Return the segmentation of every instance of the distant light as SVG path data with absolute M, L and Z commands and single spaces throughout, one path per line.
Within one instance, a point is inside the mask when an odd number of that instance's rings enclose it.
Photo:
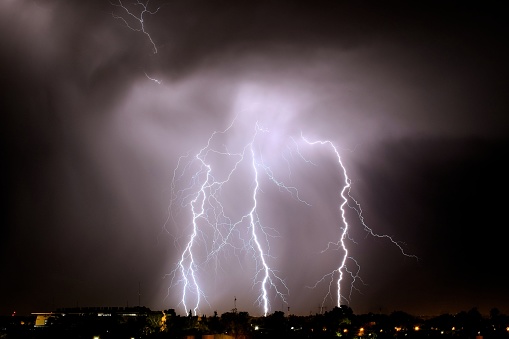
M 415 331 L 419 331 L 420 330 L 419 326 L 415 326 L 414 329 Z
M 256 331 L 259 330 L 259 326 L 255 326 L 255 329 Z
M 100 337 L 98 336 L 94 336 L 93 339 L 100 339 Z

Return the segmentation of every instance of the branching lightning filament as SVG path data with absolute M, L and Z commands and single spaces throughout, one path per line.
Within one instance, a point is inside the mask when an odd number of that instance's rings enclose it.
M 304 146 L 312 150 L 321 147 L 328 147 L 338 168 L 342 183 L 338 189 L 338 236 L 336 241 L 329 241 L 324 250 L 336 249 L 339 254 L 337 266 L 319 279 L 312 288 L 326 282 L 328 291 L 324 297 L 322 304 L 329 298 L 336 300 L 337 306 L 349 301 L 357 281 L 363 283 L 359 275 L 360 265 L 349 253 L 348 245 L 353 242 L 349 235 L 350 226 L 346 211 L 348 207 L 356 211 L 359 223 L 368 235 L 387 239 L 395 245 L 404 256 L 415 257 L 406 253 L 400 244 L 389 236 L 376 234 L 365 222 L 360 205 L 351 195 L 351 182 L 338 150 L 330 140 L 310 141 L 302 135 L 298 138 L 286 137 L 286 153 L 275 158 L 285 166 L 275 163 L 272 144 L 267 145 L 271 131 L 256 122 L 251 131 L 244 131 L 239 142 L 235 119 L 225 130 L 212 133 L 204 146 L 193 156 L 187 155 L 180 158 L 172 179 L 172 195 L 170 210 L 174 223 L 180 223 L 180 219 L 189 219 L 188 225 L 177 243 L 182 249 L 180 258 L 172 271 L 170 288 L 181 287 L 181 305 L 186 312 L 191 311 L 198 315 L 202 301 L 208 303 L 206 294 L 200 283 L 201 273 L 212 268 L 219 272 L 226 253 L 241 254 L 250 254 L 254 268 L 251 272 L 253 287 L 259 292 L 256 301 L 266 316 L 272 310 L 270 301 L 276 298 L 286 304 L 289 291 L 284 277 L 279 276 L 277 268 L 278 258 L 272 255 L 270 245 L 279 235 L 277 227 L 266 222 L 260 202 L 267 198 L 262 188 L 268 185 L 293 198 L 295 202 L 312 211 L 312 207 L 295 185 L 290 184 L 292 175 L 290 158 L 296 159 L 305 167 L 312 169 L 318 165 L 306 158 L 300 150 Z M 287 167 L 288 183 L 278 178 L 273 168 Z M 347 274 L 350 278 L 351 283 L 347 295 L 341 289 Z M 241 187 L 237 192 L 232 187 Z
M 154 54 L 158 52 L 157 47 L 150 34 L 146 31 L 145 26 L 145 15 L 148 14 L 153 15 L 157 13 L 161 7 L 159 7 L 154 10 L 149 10 L 149 0 L 145 2 L 138 0 L 135 3 L 131 4 L 132 10 L 121 1 L 123 0 L 119 0 L 111 5 L 121 8 L 127 15 L 129 19 L 130 18 L 136 22 L 136 26 L 130 24 L 128 20 L 121 16 L 114 13 L 111 15 L 116 19 L 123 21 L 126 26 L 130 29 L 134 31 L 141 32 L 147 36 L 152 46 Z

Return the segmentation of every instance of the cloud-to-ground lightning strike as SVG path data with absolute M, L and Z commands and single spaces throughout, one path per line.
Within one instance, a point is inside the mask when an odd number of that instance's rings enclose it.
M 312 206 L 301 197 L 297 187 L 288 185 L 276 177 L 270 165 L 265 161 L 262 148 L 258 143 L 269 131 L 256 122 L 248 140 L 240 143 L 241 148 L 231 152 L 225 144 L 218 144 L 218 139 L 225 138 L 234 127 L 235 119 L 225 130 L 212 133 L 207 143 L 194 157 L 184 156 L 180 158 L 172 180 L 172 200 L 170 208 L 178 203 L 180 210 L 185 209 L 190 212 L 190 232 L 186 237 L 181 255 L 175 269 L 171 272 L 172 280 L 171 286 L 182 285 L 181 304 L 187 314 L 189 305 L 194 314 L 198 313 L 202 300 L 208 303 L 207 297 L 199 281 L 199 273 L 213 262 L 217 271 L 221 269 L 220 254 L 227 251 L 251 253 L 255 267 L 253 274 L 253 287 L 259 288 L 258 304 L 262 307 L 265 316 L 271 309 L 269 300 L 271 292 L 285 303 L 289 291 L 284 279 L 272 268 L 274 259 L 271 254 L 271 238 L 279 236 L 277 230 L 262 223 L 259 212 L 259 204 L 262 175 L 280 191 L 290 194 L 297 202 Z M 361 206 L 350 194 L 351 183 L 338 151 L 332 142 L 327 140 L 309 141 L 301 134 L 300 140 L 310 146 L 321 145 L 330 147 L 341 170 L 341 175 L 344 181 L 340 191 L 341 202 L 339 206 L 341 223 L 339 239 L 335 242 L 330 241 L 322 252 L 332 248 L 343 251 L 338 267 L 323 276 L 312 287 L 328 280 L 328 292 L 322 301 L 322 305 L 333 295 L 332 288 L 336 281 L 337 306 L 349 301 L 357 280 L 363 281 L 359 275 L 360 267 L 357 261 L 349 255 L 347 240 L 353 241 L 349 235 L 349 224 L 346 214 L 346 206 L 355 211 L 365 232 L 374 237 L 386 238 L 399 248 L 403 256 L 416 257 L 406 253 L 398 242 L 389 236 L 375 233 L 364 221 Z M 137 0 L 128 7 L 120 0 L 111 3 L 127 14 L 127 19 L 112 12 L 113 17 L 122 21 L 129 29 L 145 34 L 151 43 L 154 55 L 158 52 L 156 44 L 145 28 L 145 14 L 157 14 L 161 7 L 149 11 L 149 0 L 145 1 Z M 234 177 L 247 171 L 250 180 L 245 180 L 245 191 L 251 194 L 243 199 L 250 202 L 243 206 L 245 211 L 233 217 L 228 210 L 230 202 L 223 194 Z M 316 165 L 301 154 L 297 139 L 291 137 L 287 148 L 291 154 L 295 153 L 308 165 Z M 345 274 L 351 275 L 350 294 L 346 297 L 341 288 Z M 289 172 L 288 177 L 291 181 L 291 168 L 289 159 L 282 155 L 283 161 L 287 164 Z M 145 72 L 145 76 L 159 85 L 163 82 L 152 77 Z
M 270 131 L 261 127 L 259 123 L 255 122 L 254 131 L 242 135 L 249 135 L 249 139 L 241 142 L 235 141 L 233 146 L 229 148 L 226 141 L 234 129 L 235 119 L 225 130 L 212 133 L 205 146 L 194 156 L 182 156 L 174 172 L 172 183 L 172 199 L 170 210 L 180 211 L 185 210 L 190 212 L 190 230 L 184 242 L 183 250 L 175 269 L 171 272 L 172 280 L 171 287 L 182 285 L 182 294 L 181 303 L 185 311 L 192 303 L 192 311 L 197 314 L 202 300 L 208 300 L 199 282 L 199 272 L 206 269 L 207 265 L 214 261 L 216 270 L 221 268 L 219 254 L 230 250 L 237 254 L 241 252 L 250 253 L 256 268 L 253 273 L 253 287 L 259 288 L 259 296 L 257 300 L 266 316 L 271 310 L 270 301 L 271 297 L 278 297 L 285 303 L 289 291 L 284 279 L 278 275 L 273 267 L 275 259 L 270 254 L 271 238 L 279 236 L 275 227 L 268 227 L 261 221 L 259 205 L 262 179 L 273 184 L 282 192 L 289 193 L 297 202 L 311 207 L 300 195 L 298 189 L 277 179 L 266 159 L 271 157 L 263 153 L 268 151 L 261 145 Z M 328 292 L 323 301 L 333 296 L 332 287 L 336 282 L 337 306 L 349 301 L 356 280 L 362 281 L 359 276 L 360 265 L 349 254 L 347 243 L 349 236 L 349 224 L 346 214 L 346 206 L 355 210 L 364 229 L 370 236 L 386 238 L 398 247 L 405 256 L 416 257 L 405 252 L 399 243 L 393 240 L 390 236 L 377 234 L 365 224 L 360 205 L 350 194 L 351 182 L 337 149 L 331 141 L 310 141 L 301 135 L 300 142 L 290 136 L 287 148 L 291 154 L 298 154 L 304 164 L 317 166 L 311 161 L 306 159 L 300 151 L 299 142 L 312 147 L 321 145 L 330 147 L 342 172 L 343 184 L 339 189 L 341 200 L 339 207 L 341 229 L 338 242 L 329 242 L 324 251 L 333 247 L 342 252 L 338 266 L 316 282 L 315 287 L 329 279 Z M 236 217 L 228 206 L 243 198 L 236 196 L 229 196 L 225 193 L 237 176 L 248 176 L 242 178 L 242 190 L 251 194 L 243 200 L 250 201 Z M 349 274 L 351 278 L 350 296 L 346 297 L 340 288 L 345 274 Z M 291 162 L 282 154 L 283 161 L 289 166 Z
M 256 264 L 256 269 L 253 280 L 253 285 L 260 285 L 260 294 L 258 301 L 263 307 L 264 315 L 270 311 L 270 305 L 268 293 L 271 288 L 285 303 L 285 294 L 288 290 L 284 282 L 269 265 L 270 249 L 268 239 L 276 233 L 274 229 L 265 227 L 260 220 L 257 209 L 259 188 L 259 169 L 268 174 L 268 169 L 259 163 L 256 155 L 255 142 L 260 133 L 268 133 L 257 124 L 252 137 L 242 149 L 237 152 L 230 152 L 224 146 L 219 149 L 213 145 L 214 137 L 219 134 L 225 135 L 232 127 L 233 123 L 225 131 L 213 133 L 205 147 L 201 149 L 191 161 L 184 165 L 179 177 L 177 171 L 181 165 L 179 160 L 179 165 L 175 171 L 172 186 L 175 191 L 176 184 L 196 162 L 198 167 L 192 175 L 189 187 L 174 192 L 174 200 L 181 200 L 181 207 L 188 207 L 191 212 L 191 234 L 176 268 L 172 273 L 174 279 L 179 272 L 178 282 L 183 285 L 181 304 L 187 312 L 189 303 L 188 299 L 194 298 L 192 311 L 197 314 L 201 299 L 206 297 L 199 285 L 196 271 L 201 270 L 201 265 L 217 259 L 217 254 L 226 247 L 232 248 L 236 251 L 246 251 L 251 253 Z M 221 200 L 221 194 L 224 187 L 242 164 L 246 161 L 252 169 L 253 185 L 251 189 L 249 210 L 235 220 L 225 213 L 226 208 Z M 202 257 L 200 263 L 193 251 L 199 241 L 206 243 L 206 228 L 211 228 L 213 235 L 212 244 L 204 244 L 210 247 L 209 251 Z M 211 163 L 215 161 L 214 156 L 221 158 L 225 157 L 234 159 L 229 168 L 223 170 L 223 179 L 218 178 L 222 175 L 216 171 Z M 248 231 L 246 238 L 240 237 L 244 225 Z M 290 191 L 283 183 L 278 182 L 279 186 Z M 241 246 L 234 243 L 234 238 L 241 241 Z M 271 180 L 275 180 L 271 174 Z
M 375 233 L 364 221 L 360 204 L 354 199 L 350 193 L 351 189 L 351 181 L 341 159 L 339 152 L 336 147 L 331 141 L 327 140 L 310 141 L 301 135 L 303 141 L 311 145 L 326 145 L 331 148 L 341 169 L 344 180 L 344 185 L 340 191 L 342 202 L 339 207 L 341 213 L 342 225 L 339 240 L 336 242 L 328 242 L 326 250 L 333 246 L 342 250 L 344 254 L 337 269 L 323 276 L 315 286 L 329 277 L 330 281 L 329 286 L 332 286 L 336 271 L 339 276 L 337 280 L 337 304 L 338 308 L 342 304 L 343 300 L 348 302 L 351 297 L 352 290 L 355 289 L 354 283 L 358 278 L 362 281 L 359 276 L 360 267 L 357 261 L 349 255 L 348 249 L 345 241 L 348 237 L 349 223 L 346 217 L 346 212 L 345 205 L 355 210 L 365 231 L 372 236 L 389 239 L 393 244 L 397 246 L 403 255 L 417 259 L 417 256 L 406 253 L 400 244 L 391 237 L 385 234 L 381 235 Z M 352 279 L 352 283 L 350 287 L 350 292 L 348 298 L 342 293 L 341 285 L 344 273 L 348 273 Z M 347 260 L 353 261 L 356 268 L 355 273 L 347 267 Z M 326 295 L 322 303 L 323 306 L 328 295 Z M 348 205 L 349 201 L 353 201 L 353 205 Z

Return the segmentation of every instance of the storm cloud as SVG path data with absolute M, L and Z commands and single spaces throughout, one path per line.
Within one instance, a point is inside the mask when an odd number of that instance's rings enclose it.
M 508 28 L 506 18 L 497 6 L 474 7 L 459 2 L 414 4 L 395 2 L 380 4 L 323 1 L 300 4 L 287 2 L 173 1 L 147 3 L 157 13 L 144 16 L 144 27 L 157 46 L 157 54 L 146 34 L 130 29 L 119 15 L 135 28 L 138 23 L 108 1 L 2 1 L 0 7 L 2 146 L 4 207 L 0 237 L 1 290 L 8 292 L 0 304 L 0 313 L 46 311 L 55 307 L 136 305 L 141 285 L 141 303 L 153 309 L 178 308 L 179 290 L 170 289 L 168 276 L 180 256 L 179 245 L 186 234 L 185 224 L 168 219 L 172 177 L 180 156 L 199 151 L 214 131 L 223 130 L 236 118 L 235 140 L 257 121 L 270 128 L 273 137 L 289 135 L 331 140 L 343 150 L 342 156 L 352 180 L 352 193 L 363 206 L 365 221 L 376 230 L 406 243 L 405 249 L 421 258 L 417 261 L 405 257 L 387 243 L 352 233 L 359 244 L 352 249 L 362 264 L 362 293 L 354 293 L 350 305 L 356 312 L 400 309 L 416 313 L 452 312 L 473 306 L 496 307 L 509 313 L 509 301 L 497 294 L 506 286 L 507 278 L 495 276 L 490 291 L 485 291 L 484 273 L 501 271 L 502 243 L 499 234 L 504 218 L 504 199 L 494 199 L 508 188 L 507 167 L 501 160 L 507 155 Z M 288 240 L 275 249 L 290 287 L 289 304 L 293 312 L 303 315 L 316 308 L 324 296 L 303 288 L 316 272 L 299 270 L 321 244 L 309 244 L 309 237 L 317 228 L 302 226 L 296 232 L 288 226 L 297 224 L 293 203 L 278 199 L 266 206 L 268 215 L 274 216 Z M 211 310 L 230 311 L 234 291 L 239 299 L 237 307 L 258 315 L 255 292 L 232 271 L 231 285 L 210 295 Z M 324 180 L 302 179 L 303 191 L 316 198 L 337 195 L 335 169 L 321 174 Z M 319 224 L 338 225 L 329 206 L 301 216 L 302 225 Z

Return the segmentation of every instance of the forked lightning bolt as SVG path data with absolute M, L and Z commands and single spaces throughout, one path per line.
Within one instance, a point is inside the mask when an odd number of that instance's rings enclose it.
M 147 36 L 153 48 L 153 53 L 157 53 L 157 47 L 151 36 L 145 29 L 145 23 L 144 18 L 146 14 L 152 15 L 157 13 L 161 7 L 159 7 L 152 11 L 148 9 L 149 1 L 143 2 L 139 0 L 132 4 L 133 10 L 131 10 L 120 0 L 117 1 L 119 2 L 111 3 L 111 5 L 121 8 L 128 16 L 138 24 L 135 26 L 131 25 L 125 18 L 112 12 L 112 16 L 116 19 L 123 21 L 126 26 L 130 29 L 134 31 L 141 32 Z M 135 12 L 132 11 L 135 10 Z
M 228 132 L 232 128 L 233 123 L 225 131 L 214 132 L 208 140 L 207 145 L 186 163 L 182 164 L 182 160 L 189 157 L 181 157 L 172 181 L 173 201 L 179 201 L 180 208 L 189 208 L 191 223 L 190 227 L 191 231 L 177 266 L 171 275 L 176 284 L 182 284 L 182 296 L 181 303 L 187 313 L 190 301 L 192 304 L 192 311 L 197 314 L 201 300 L 206 298 L 198 281 L 197 273 L 203 266 L 211 261 L 217 261 L 219 252 L 231 249 L 235 252 L 244 251 L 251 254 L 257 267 L 253 275 L 253 287 L 258 286 L 260 291 L 258 302 L 263 308 L 264 315 L 270 311 L 269 293 L 271 289 L 284 302 L 288 290 L 285 283 L 270 266 L 268 261 L 271 256 L 269 238 L 277 235 L 277 231 L 262 224 L 258 214 L 258 196 L 260 188 L 259 175 L 265 174 L 281 188 L 292 193 L 292 189 L 276 179 L 266 166 L 259 161 L 260 157 L 257 153 L 255 142 L 261 134 L 269 132 L 256 124 L 249 140 L 236 152 L 229 151 L 224 145 L 218 147 L 215 143 L 215 138 Z M 236 173 L 244 162 L 251 168 L 250 181 L 251 190 L 249 207 L 245 213 L 236 219 L 226 214 L 221 195 L 224 187 Z M 177 190 L 178 186 L 194 165 L 196 169 L 192 174 L 187 187 Z M 231 160 L 229 166 L 218 170 L 210 163 L 225 160 Z M 207 248 L 207 253 L 198 257 L 195 253 L 203 250 L 197 249 L 198 245 Z M 212 233 L 212 239 L 208 241 L 208 233 Z
M 269 299 L 278 298 L 285 304 L 289 291 L 286 283 L 273 267 L 276 260 L 272 255 L 270 246 L 272 239 L 279 236 L 277 229 L 261 221 L 259 205 L 262 189 L 260 181 L 264 178 L 280 190 L 289 194 L 299 203 L 311 206 L 300 194 L 297 187 L 285 183 L 274 175 L 271 164 L 265 160 L 262 142 L 270 132 L 257 122 L 250 131 L 242 131 L 247 140 L 237 142 L 229 149 L 221 139 L 227 139 L 235 124 L 235 119 L 225 130 L 213 132 L 206 144 L 193 156 L 188 155 L 180 157 L 172 179 L 172 196 L 170 206 L 170 215 L 175 223 L 174 215 L 186 211 L 189 222 L 187 232 L 176 241 L 182 250 L 179 260 L 170 274 L 172 281 L 169 288 L 181 286 L 181 305 L 187 313 L 190 309 L 196 316 L 202 303 L 208 301 L 200 280 L 201 273 L 209 269 L 221 270 L 222 266 L 220 256 L 226 253 L 236 255 L 240 253 L 251 254 L 255 268 L 252 274 L 253 287 L 259 290 L 257 301 L 266 316 L 271 309 Z M 323 297 L 322 305 L 335 294 L 338 307 L 344 302 L 348 303 L 357 280 L 362 281 L 359 274 L 360 266 L 356 260 L 350 256 L 347 244 L 354 241 L 349 236 L 350 225 L 347 219 L 346 207 L 355 210 L 361 225 L 368 235 L 386 239 L 395 245 L 405 257 L 418 258 L 406 253 L 400 244 L 388 235 L 375 233 L 365 222 L 360 204 L 351 196 L 351 182 L 338 150 L 330 140 L 308 140 L 301 133 L 300 140 L 289 135 L 287 148 L 289 155 L 280 155 L 288 169 L 288 180 L 293 176 L 288 156 L 298 155 L 305 165 L 317 165 L 301 154 L 300 142 L 312 147 L 325 146 L 330 148 L 339 167 L 343 185 L 337 189 L 340 197 L 339 210 L 339 233 L 337 241 L 330 241 L 322 252 L 335 248 L 340 254 L 337 267 L 324 275 L 314 284 L 313 288 L 323 283 L 328 283 L 328 293 Z M 152 45 L 153 53 L 158 53 L 156 44 L 145 28 L 145 15 L 157 13 L 161 7 L 149 11 L 149 1 L 137 0 L 127 6 L 120 0 L 111 5 L 120 8 L 126 17 L 112 13 L 113 17 L 122 21 L 129 29 L 145 34 Z M 234 179 L 247 174 L 247 179 L 243 178 L 243 192 L 248 192 L 250 196 L 237 199 L 225 194 Z M 233 200 L 249 201 L 237 215 L 228 210 Z M 341 290 L 345 275 L 349 275 L 351 281 L 348 295 Z M 160 84 L 162 82 L 145 74 L 148 79 Z
M 145 21 L 144 17 L 147 13 L 152 15 L 157 13 L 160 10 L 161 6 L 151 11 L 148 9 L 149 1 L 143 2 L 139 0 L 131 4 L 132 9 L 136 11 L 134 12 L 127 7 L 121 0 L 116 3 L 111 3 L 112 5 L 120 8 L 126 13 L 128 18 L 132 18 L 129 21 L 123 17 L 112 12 L 112 16 L 116 19 L 123 21 L 126 26 L 130 29 L 134 31 L 141 32 L 147 36 L 149 40 L 152 45 L 153 52 L 155 55 L 158 51 L 157 47 L 151 36 L 145 29 Z M 145 76 L 150 80 L 160 85 L 162 84 L 162 80 L 156 79 L 150 76 L 145 72 Z M 132 25 L 128 22 L 133 21 L 137 23 L 136 27 Z
M 170 209 L 179 212 L 183 210 L 188 211 L 190 220 L 189 229 L 180 258 L 171 274 L 172 280 L 171 287 L 181 285 L 181 304 L 186 312 L 192 308 L 194 315 L 198 313 L 202 301 L 207 299 L 204 291 L 200 286 L 200 273 L 208 268 L 210 263 L 214 261 L 216 269 L 221 267 L 219 256 L 222 252 L 231 251 L 237 254 L 243 251 L 252 255 L 256 269 L 253 273 L 253 287 L 258 287 L 259 295 L 257 301 L 263 310 L 263 314 L 267 315 L 271 309 L 269 300 L 274 297 L 278 297 L 285 303 L 289 291 L 283 278 L 278 275 L 273 267 L 275 259 L 270 255 L 270 246 L 273 237 L 278 237 L 277 230 L 261 222 L 259 204 L 262 178 L 276 186 L 280 191 L 289 193 L 297 202 L 311 207 L 299 194 L 298 189 L 279 180 L 264 159 L 264 149 L 260 144 L 272 132 L 255 123 L 253 131 L 244 131 L 248 138 L 242 142 L 236 141 L 231 150 L 226 146 L 225 140 L 234 128 L 235 120 L 225 130 L 212 133 L 205 146 L 192 157 L 188 155 L 180 158 L 172 179 L 172 200 Z M 341 170 L 340 175 L 344 180 L 339 192 L 341 202 L 339 206 L 339 236 L 336 242 L 329 242 L 324 251 L 333 248 L 341 252 L 338 266 L 315 283 L 314 287 L 328 281 L 328 292 L 323 299 L 322 306 L 328 298 L 332 298 L 334 283 L 338 307 L 349 300 L 356 280 L 361 280 L 359 274 L 360 267 L 356 260 L 349 255 L 347 242 L 351 240 L 348 233 L 350 227 L 346 214 L 347 207 L 355 210 L 364 229 L 370 236 L 386 238 L 399 248 L 403 255 L 417 258 L 406 253 L 398 242 L 394 241 L 390 236 L 377 234 L 365 224 L 360 205 L 350 194 L 351 182 L 337 149 L 331 141 L 310 141 L 301 134 L 299 141 L 290 136 L 287 148 L 293 154 L 298 154 L 303 163 L 309 165 L 316 165 L 301 154 L 299 144 L 303 143 L 313 147 L 329 146 Z M 247 174 L 247 179 L 243 178 L 244 189 L 251 192 L 245 212 L 233 217 L 227 213 L 228 205 L 234 202 L 223 194 L 235 176 Z M 347 298 L 342 291 L 342 284 L 345 273 L 351 276 L 350 292 Z M 290 167 L 290 162 L 283 154 L 282 159 Z
M 358 263 L 354 258 L 350 257 L 346 243 L 347 238 L 350 225 L 346 217 L 346 211 L 345 207 L 347 206 L 353 209 L 357 212 L 359 219 L 365 230 L 370 235 L 375 237 L 386 238 L 396 246 L 397 246 L 403 255 L 417 259 L 417 256 L 408 254 L 404 251 L 401 245 L 388 235 L 380 235 L 374 232 L 364 221 L 360 204 L 350 195 L 351 185 L 351 181 L 341 159 L 339 152 L 336 147 L 331 141 L 327 140 L 310 141 L 301 134 L 302 140 L 310 145 L 326 145 L 330 147 L 336 158 L 337 162 L 341 169 L 344 180 L 344 185 L 340 190 L 340 194 L 342 201 L 339 207 L 341 215 L 341 230 L 338 242 L 329 242 L 325 251 L 333 246 L 342 250 L 344 254 L 341 259 L 338 268 L 323 276 L 314 286 L 315 288 L 321 282 L 329 279 L 329 294 L 325 296 L 322 302 L 322 307 L 326 300 L 330 295 L 331 291 L 331 287 L 334 282 L 336 272 L 338 276 L 336 281 L 337 301 L 337 306 L 340 307 L 343 301 L 348 302 L 351 297 L 352 290 L 356 289 L 354 284 L 357 279 L 362 280 L 359 275 L 360 267 Z M 344 274 L 350 274 L 352 281 L 348 297 L 343 294 L 341 287 Z M 348 260 L 352 261 L 355 267 L 355 271 L 350 270 L 347 264 Z M 349 205 L 349 201 L 353 201 L 353 205 Z

